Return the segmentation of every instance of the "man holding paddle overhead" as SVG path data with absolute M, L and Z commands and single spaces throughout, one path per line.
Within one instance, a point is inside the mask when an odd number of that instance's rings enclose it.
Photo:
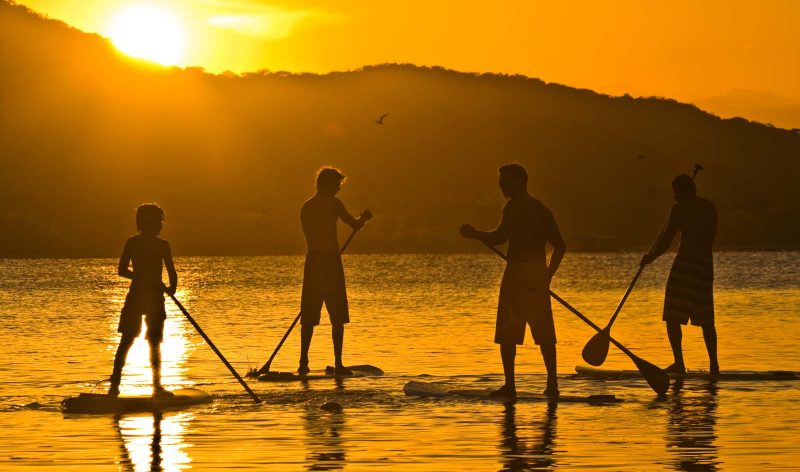
M 717 213 L 713 202 L 696 195 L 696 185 L 693 177 L 683 174 L 673 179 L 672 186 L 676 203 L 672 208 L 665 224 L 650 250 L 642 258 L 642 265 L 648 264 L 667 251 L 677 232 L 681 234 L 680 244 L 668 278 L 664 304 L 663 315 L 675 362 L 665 370 L 674 373 L 686 373 L 682 350 L 682 325 L 691 324 L 702 327 L 710 362 L 710 374 L 720 373 L 717 357 L 717 335 L 714 324 L 713 279 L 713 263 L 712 248 L 717 226 Z M 696 164 L 695 175 L 702 167 Z
M 461 225 L 460 234 L 467 239 L 477 239 L 492 246 L 508 242 L 507 264 L 501 284 L 496 321 L 495 341 L 500 347 L 505 379 L 505 384 L 491 395 L 512 398 L 516 397 L 515 378 L 515 366 L 516 346 L 523 344 L 526 326 L 530 326 L 535 343 L 539 345 L 548 375 L 547 386 L 543 394 L 556 397 L 559 393 L 556 372 L 556 337 L 550 301 L 549 285 L 565 253 L 565 244 L 551 211 L 527 192 L 527 171 L 519 164 L 507 164 L 499 168 L 499 185 L 504 196 L 509 199 L 504 208 L 501 221 L 496 229 L 486 232 L 477 230 L 470 224 Z M 554 248 L 548 266 L 546 255 L 547 242 Z
M 367 209 L 358 218 L 354 218 L 336 196 L 345 178 L 339 169 L 325 166 L 318 171 L 316 181 L 316 193 L 305 202 L 301 210 L 301 222 L 307 245 L 307 254 L 305 262 L 300 315 L 301 319 L 301 352 L 298 373 L 304 375 L 310 373 L 308 355 L 315 325 L 320 323 L 322 305 L 325 304 L 331 322 L 335 359 L 335 375 L 349 375 L 353 374 L 342 364 L 342 356 L 344 325 L 349 322 L 349 313 L 344 274 L 337 234 L 337 223 L 339 218 L 355 230 L 361 228 L 372 215 Z

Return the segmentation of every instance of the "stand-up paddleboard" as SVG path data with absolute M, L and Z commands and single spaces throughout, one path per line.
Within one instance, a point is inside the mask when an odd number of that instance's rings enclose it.
M 333 366 L 327 366 L 324 373 L 311 373 L 303 375 L 290 372 L 269 372 L 258 376 L 258 381 L 267 382 L 304 381 L 339 378 L 344 379 L 348 378 L 381 376 L 385 374 L 380 368 L 370 365 L 357 365 L 346 367 L 354 373 L 352 375 L 340 376 L 335 375 Z
M 759 381 L 775 381 L 800 380 L 800 373 L 789 371 L 723 371 L 718 374 L 713 375 L 706 371 L 690 371 L 683 374 L 669 373 L 669 376 L 673 378 L 694 379 L 701 379 Z M 633 370 L 624 370 L 602 369 L 585 366 L 576 366 L 575 370 L 578 376 L 602 379 L 625 379 L 642 378 L 640 372 Z
M 157 397 L 141 395 L 120 395 L 116 397 L 112 397 L 106 394 L 90 393 L 82 393 L 75 397 L 70 397 L 63 400 L 61 405 L 64 413 L 79 414 L 108 414 L 170 410 L 197 404 L 210 403 L 213 399 L 207 392 L 192 388 L 172 389 L 173 397 Z
M 456 398 L 507 401 L 511 398 L 490 396 L 492 390 L 488 389 L 457 389 L 449 388 L 440 384 L 415 381 L 408 381 L 403 388 L 405 394 L 409 396 L 413 396 L 439 398 Z M 591 395 L 585 396 L 565 395 L 561 395 L 556 398 L 548 397 L 541 394 L 518 392 L 516 398 L 517 401 L 528 401 L 578 403 L 603 404 L 616 403 L 624 401 L 613 395 Z

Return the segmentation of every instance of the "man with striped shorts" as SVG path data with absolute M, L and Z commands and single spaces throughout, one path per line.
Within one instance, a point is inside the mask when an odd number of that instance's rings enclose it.
M 667 368 L 667 372 L 682 373 L 686 371 L 682 350 L 682 325 L 690 324 L 702 327 L 704 339 L 710 362 L 710 374 L 720 373 L 717 355 L 717 337 L 714 320 L 713 283 L 714 276 L 712 248 L 717 226 L 717 213 L 713 202 L 696 195 L 696 186 L 693 178 L 687 175 L 679 175 L 671 182 L 676 203 L 672 208 L 665 224 L 650 250 L 642 258 L 642 265 L 648 264 L 667 251 L 674 237 L 680 232 L 680 244 L 668 278 L 665 296 L 663 315 L 675 362 Z

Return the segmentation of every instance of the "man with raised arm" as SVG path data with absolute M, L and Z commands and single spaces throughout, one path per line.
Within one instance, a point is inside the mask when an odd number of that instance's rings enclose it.
M 354 218 L 336 196 L 345 178 L 339 169 L 324 166 L 318 171 L 316 181 L 316 193 L 305 202 L 301 210 L 301 222 L 307 245 L 307 254 L 305 262 L 301 304 L 301 352 L 298 373 L 304 375 L 310 372 L 308 354 L 315 326 L 320 323 L 323 302 L 328 312 L 332 328 L 332 336 L 335 358 L 335 375 L 352 375 L 351 371 L 344 366 L 342 360 L 344 325 L 350 322 L 345 280 L 337 234 L 337 223 L 340 219 L 354 229 L 361 228 L 372 215 L 367 209 L 358 218 Z
M 651 248 L 642 258 L 642 265 L 648 264 L 667 251 L 676 235 L 681 233 L 680 244 L 667 283 L 662 320 L 666 322 L 666 329 L 674 357 L 674 363 L 665 370 L 675 373 L 686 373 L 682 349 L 682 325 L 686 325 L 690 320 L 692 325 L 701 326 L 710 362 L 710 373 L 719 374 L 719 365 L 717 357 L 717 335 L 714 322 L 713 282 L 714 278 L 712 249 L 717 227 L 717 213 L 713 202 L 696 195 L 696 185 L 692 176 L 681 174 L 673 180 L 672 187 L 676 203 L 671 209 L 666 222 Z
M 503 210 L 501 222 L 496 229 L 486 232 L 477 230 L 470 224 L 462 225 L 460 231 L 463 238 L 478 239 L 493 246 L 508 242 L 508 261 L 501 284 L 496 320 L 495 343 L 499 344 L 506 383 L 491 395 L 512 398 L 516 397 L 515 374 L 516 346 L 523 344 L 526 326 L 530 326 L 534 342 L 539 345 L 548 375 L 544 395 L 558 397 L 556 357 L 556 337 L 549 292 L 550 281 L 557 270 L 566 250 L 565 244 L 552 213 L 544 204 L 529 194 L 527 188 L 527 171 L 519 164 L 508 164 L 499 168 L 499 186 L 504 196 L 509 199 Z M 554 248 L 548 265 L 546 254 L 547 242 Z

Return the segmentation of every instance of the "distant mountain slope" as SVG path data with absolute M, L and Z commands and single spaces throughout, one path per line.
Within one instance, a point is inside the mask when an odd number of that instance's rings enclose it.
M 140 202 L 158 200 L 167 210 L 166 235 L 180 254 L 237 254 L 303 252 L 298 213 L 301 203 L 313 190 L 313 173 L 322 163 L 340 166 L 351 178 L 340 195 L 353 214 L 368 206 L 376 216 L 351 249 L 355 252 L 465 251 L 482 249 L 457 237 L 458 225 L 467 221 L 486 228 L 496 224 L 503 201 L 496 184 L 496 166 L 513 160 L 525 163 L 531 174 L 530 190 L 552 208 L 572 249 L 591 248 L 596 240 L 612 246 L 645 247 L 656 234 L 671 204 L 670 179 L 699 161 L 708 169 L 698 177 L 700 193 L 715 201 L 720 211 L 719 247 L 800 247 L 800 134 L 738 119 L 722 120 L 692 106 L 665 99 L 611 97 L 519 76 L 479 75 L 407 65 L 384 65 L 328 75 L 256 74 L 217 77 L 195 69 L 184 70 L 155 67 L 123 58 L 103 38 L 81 32 L 0 0 L 0 256 L 114 255 L 127 235 L 135 231 L 132 210 Z M 371 120 L 389 112 L 383 127 Z

